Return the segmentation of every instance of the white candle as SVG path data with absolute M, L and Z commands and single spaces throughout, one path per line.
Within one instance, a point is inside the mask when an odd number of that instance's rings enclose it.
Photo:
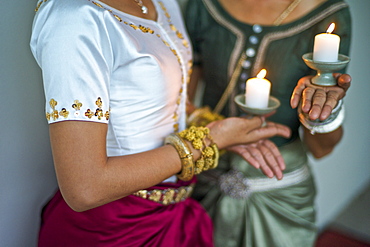
M 246 84 L 245 103 L 248 107 L 253 108 L 267 108 L 268 106 L 269 97 L 271 85 L 270 81 L 264 78 L 266 74 L 266 69 L 262 69 L 258 74 L 256 78 L 251 78 L 247 80 Z
M 329 27 L 326 33 L 322 33 L 315 36 L 313 54 L 313 60 L 315 61 L 328 62 L 334 62 L 338 61 L 338 54 L 339 50 L 340 38 L 337 34 L 331 34 L 335 27 L 335 26 L 334 22 Z

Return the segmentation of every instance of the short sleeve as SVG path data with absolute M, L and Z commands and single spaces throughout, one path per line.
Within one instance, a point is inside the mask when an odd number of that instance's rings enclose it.
M 87 4 L 77 1 L 48 1 L 39 7 L 34 20 L 31 41 L 31 49 L 35 58 L 42 70 L 43 80 L 46 102 L 46 117 L 49 123 L 69 120 L 90 121 L 107 123 L 109 119 L 109 92 L 110 70 L 112 62 L 110 43 L 104 23 L 104 13 L 95 8 L 86 0 Z

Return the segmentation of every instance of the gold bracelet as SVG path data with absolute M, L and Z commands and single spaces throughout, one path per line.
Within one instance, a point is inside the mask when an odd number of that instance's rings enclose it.
M 209 134 L 209 128 L 205 127 L 198 127 L 192 126 L 189 128 L 184 130 L 179 133 L 179 136 L 192 143 L 193 147 L 198 150 L 202 150 L 203 148 L 203 144 L 204 140 Z
M 204 163 L 202 167 L 202 171 L 199 172 L 199 173 L 207 170 L 216 168 L 218 165 L 219 155 L 219 151 L 217 145 L 214 143 L 209 146 L 205 148 L 202 152 L 202 159 L 204 159 Z M 197 174 L 197 170 L 196 168 L 195 174 Z M 198 161 L 197 159 L 197 161 L 196 164 Z
M 165 138 L 165 144 L 170 144 L 175 147 L 180 157 L 181 161 L 182 168 L 181 171 L 177 176 L 180 180 L 187 181 L 189 181 L 194 175 L 195 171 L 194 166 L 193 155 L 188 145 L 187 144 L 178 134 L 173 133 L 171 134 Z
M 178 134 L 179 136 L 192 143 L 194 149 L 200 150 L 201 156 L 195 163 L 195 174 L 198 174 L 209 169 L 217 168 L 218 163 L 219 153 L 217 145 L 213 141 L 209 133 L 209 128 L 205 127 L 198 127 L 192 126 L 188 129 L 184 130 Z M 205 140 L 206 138 L 210 139 L 212 144 L 209 146 L 206 145 Z
M 215 169 L 218 165 L 219 158 L 220 154 L 218 147 L 216 143 L 213 143 L 211 146 L 214 152 L 214 160 L 213 165 L 209 168 L 211 169 Z

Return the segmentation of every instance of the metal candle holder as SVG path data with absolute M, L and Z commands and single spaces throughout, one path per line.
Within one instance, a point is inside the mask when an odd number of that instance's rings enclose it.
M 333 73 L 342 69 L 346 67 L 350 60 L 351 59 L 347 56 L 340 54 L 338 56 L 338 61 L 334 62 L 328 62 L 314 61 L 313 58 L 313 53 L 307 53 L 302 56 L 302 58 L 308 67 L 317 71 L 317 75 L 312 78 L 312 83 L 316 85 L 323 86 L 333 86 L 337 85 L 336 79 L 333 77 Z

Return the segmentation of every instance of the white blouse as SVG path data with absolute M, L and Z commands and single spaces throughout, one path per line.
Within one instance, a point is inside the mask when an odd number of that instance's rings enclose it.
M 35 58 L 42 70 L 46 102 L 46 116 L 49 123 L 69 120 L 90 121 L 108 124 L 107 145 L 107 156 L 118 156 L 147 151 L 163 145 L 164 138 L 171 133 L 185 128 L 186 83 L 189 79 L 191 66 L 191 49 L 182 19 L 180 10 L 175 0 L 153 1 L 158 14 L 157 22 L 126 14 L 98 1 L 86 0 L 43 0 L 37 5 L 30 46 Z
M 188 81 L 191 64 L 191 49 L 182 20 L 179 8 L 175 0 L 153 1 L 158 13 L 157 22 L 130 15 L 119 11 L 99 1 L 83 0 L 47 0 L 38 5 L 33 27 L 31 42 L 31 49 L 39 65 L 42 69 L 46 99 L 46 114 L 49 123 L 68 120 L 92 121 L 108 124 L 108 155 L 113 156 L 130 154 L 149 150 L 162 145 L 164 137 L 173 132 L 179 123 L 179 131 L 185 127 L 186 82 Z

